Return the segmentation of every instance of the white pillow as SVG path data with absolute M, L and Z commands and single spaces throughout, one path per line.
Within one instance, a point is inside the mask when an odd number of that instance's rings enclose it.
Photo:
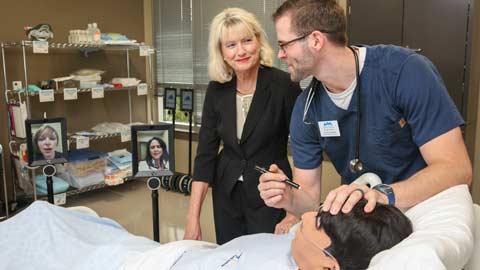
M 474 231 L 475 238 L 475 242 L 473 252 L 471 257 L 469 261 L 465 266 L 464 270 L 476 270 L 480 269 L 480 207 L 478 204 L 474 204 L 475 222 L 475 233 Z
M 474 224 L 474 219 L 472 198 L 466 185 L 459 185 L 448 189 L 430 198 L 410 209 L 405 213 L 412 221 L 414 232 L 406 239 L 391 249 L 383 251 L 372 258 L 368 269 L 372 270 L 381 269 L 397 270 L 404 269 L 460 270 L 466 264 L 472 253 L 474 240 L 473 232 Z

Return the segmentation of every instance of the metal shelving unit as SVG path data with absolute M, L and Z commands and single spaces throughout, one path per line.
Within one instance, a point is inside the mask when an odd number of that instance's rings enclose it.
M 130 55 L 132 51 L 139 51 L 147 46 L 149 52 L 146 56 L 146 62 L 148 67 L 147 82 L 147 96 L 153 96 L 155 87 L 153 73 L 152 48 L 144 44 L 88 44 L 58 43 L 52 42 L 48 44 L 49 54 L 53 54 L 63 50 L 78 50 L 88 52 L 100 50 L 125 52 L 126 77 L 130 77 Z M 9 93 L 16 94 L 18 93 L 8 89 L 8 82 L 6 59 L 8 49 L 14 49 L 21 50 L 23 69 L 23 78 L 22 82 L 25 88 L 29 85 L 28 57 L 28 53 L 33 50 L 34 44 L 32 41 L 21 41 L 17 42 L 1 42 L 1 51 L 3 68 L 4 90 L 7 101 L 9 100 Z M 131 87 L 121 87 L 121 88 L 107 87 L 103 88 L 105 92 L 128 92 L 128 113 L 129 123 L 132 123 L 132 92 L 138 88 L 135 86 Z M 103 183 L 80 189 L 70 188 L 66 193 L 67 196 L 75 195 L 81 193 L 99 189 L 109 185 Z M 24 92 L 27 111 L 27 118 L 31 118 L 31 98 L 39 95 L 39 92 Z M 109 133 L 95 136 L 81 135 L 87 137 L 91 140 L 101 140 L 116 137 L 120 137 L 122 133 Z M 78 93 L 91 93 L 93 88 L 77 88 Z M 9 131 L 9 141 L 25 142 L 25 139 L 13 137 Z M 37 198 L 36 188 L 36 184 L 32 182 L 34 193 L 34 199 L 43 199 L 40 197 Z M 59 89 L 54 89 L 54 94 L 59 95 L 64 93 Z M 69 137 L 69 144 L 75 144 L 75 139 Z M 31 170 L 31 179 L 35 179 L 35 171 Z M 146 113 L 152 117 L 153 109 Z M 130 178 L 125 178 L 124 182 L 130 180 Z

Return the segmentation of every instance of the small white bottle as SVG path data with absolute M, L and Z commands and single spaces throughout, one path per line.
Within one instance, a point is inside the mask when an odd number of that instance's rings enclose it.
M 93 43 L 94 35 L 93 25 L 90 23 L 89 25 L 88 23 L 87 30 L 87 36 L 88 34 L 87 42 L 89 43 Z
M 77 39 L 76 30 L 71 30 L 71 43 L 77 43 Z
M 85 44 L 87 41 L 87 33 L 86 35 L 87 31 L 85 30 L 80 30 L 80 43 Z
M 93 39 L 94 43 L 100 43 L 101 37 L 101 33 L 96 22 L 95 21 L 92 25 L 93 30 L 94 32 Z
M 80 38 L 81 40 L 80 34 L 80 30 L 76 29 L 78 30 L 75 30 L 75 36 L 74 43 L 78 43 L 76 44 L 80 43 Z

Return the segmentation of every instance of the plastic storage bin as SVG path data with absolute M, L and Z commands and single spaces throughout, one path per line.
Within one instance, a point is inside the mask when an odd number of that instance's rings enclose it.
M 104 182 L 104 173 L 106 169 L 107 159 L 106 160 L 107 154 L 89 149 L 82 149 L 78 150 L 74 150 L 69 152 L 69 163 L 66 164 L 65 173 L 66 174 L 64 178 L 71 186 L 81 189 L 92 185 L 99 184 Z

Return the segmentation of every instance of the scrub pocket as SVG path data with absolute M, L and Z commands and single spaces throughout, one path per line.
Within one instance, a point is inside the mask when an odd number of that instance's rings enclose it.
M 395 167 L 403 166 L 413 158 L 418 151 L 418 148 L 412 140 L 412 134 L 410 126 L 408 124 L 402 127 L 397 123 L 391 123 L 383 128 L 373 128 L 373 132 L 375 152 L 379 158 L 388 165 Z

